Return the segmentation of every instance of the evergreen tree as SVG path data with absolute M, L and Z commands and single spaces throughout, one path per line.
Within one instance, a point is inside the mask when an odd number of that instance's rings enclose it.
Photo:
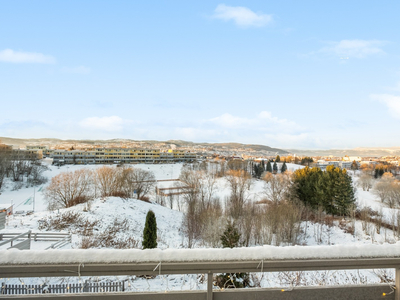
M 253 171 L 253 177 L 254 177 L 259 179 L 264 171 L 263 166 L 262 168 L 261 164 L 254 164 Z
M 157 246 L 157 229 L 156 218 L 154 212 L 150 210 L 147 214 L 146 219 L 145 225 L 143 233 L 143 241 L 142 243 L 143 249 L 149 249 L 156 248 Z
M 261 164 L 259 166 L 258 164 L 257 175 L 256 173 L 257 177 L 257 178 L 261 178 L 261 176 L 264 171 L 264 169 Z
M 240 235 L 238 231 L 234 225 L 232 223 L 228 222 L 227 226 L 222 236 L 220 237 L 223 248 L 231 248 L 238 247 L 239 245 Z
M 266 169 L 266 171 L 272 173 L 272 168 L 271 163 L 272 162 L 268 161 Z
M 275 161 L 276 162 L 280 162 L 280 157 L 281 156 L 277 155 Z
M 217 285 L 221 288 L 242 288 L 250 285 L 250 281 L 248 273 L 224 273 L 216 277 L 217 281 Z M 239 246 L 240 236 L 239 232 L 236 228 L 232 223 L 228 222 L 227 226 L 221 238 L 221 242 L 224 248 L 233 248 Z
M 273 172 L 276 173 L 278 172 L 278 167 L 276 162 L 274 162 L 273 167 Z
M 346 170 L 331 165 L 327 167 L 325 172 L 323 172 L 318 168 L 311 168 L 306 167 L 300 170 L 296 170 L 294 174 L 295 193 L 299 200 L 314 209 L 322 206 L 328 214 L 337 215 L 348 215 L 355 201 L 355 197 L 352 182 L 351 176 L 348 175 Z
M 263 171 L 265 171 L 265 163 L 263 159 L 261 162 L 261 163 Z
M 281 169 L 281 173 L 285 173 L 287 170 L 286 162 L 283 162 Z

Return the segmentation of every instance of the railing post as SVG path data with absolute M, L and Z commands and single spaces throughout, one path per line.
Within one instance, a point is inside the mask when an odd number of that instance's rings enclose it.
M 212 300 L 213 298 L 213 274 L 210 270 L 207 275 L 207 300 Z
M 400 300 L 400 268 L 396 268 L 395 271 L 395 300 Z

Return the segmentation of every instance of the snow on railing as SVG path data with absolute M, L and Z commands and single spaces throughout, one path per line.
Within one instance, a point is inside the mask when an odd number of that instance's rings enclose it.
M 365 245 L 301 246 L 279 247 L 270 246 L 227 249 L 152 249 L 140 250 L 136 249 L 124 250 L 91 249 L 85 250 L 35 250 L 27 252 L 16 250 L 0 251 L 0 273 L 5 278 L 39 277 L 94 276 L 144 275 L 151 276 L 156 276 L 172 274 L 207 274 L 207 291 L 201 291 L 197 293 L 206 293 L 206 299 L 213 299 L 213 295 L 220 292 L 213 289 L 213 283 L 214 274 L 221 273 L 253 272 L 262 274 L 268 272 L 338 270 L 363 269 L 378 269 L 395 268 L 396 287 L 390 282 L 384 285 L 345 286 L 296 288 L 296 291 L 282 289 L 290 292 L 287 297 L 278 299 L 324 299 L 328 298 L 332 299 L 378 299 L 383 298 L 400 300 L 400 294 L 397 288 L 400 284 L 400 243 L 380 245 Z M 277 298 L 279 291 L 271 289 L 235 289 L 236 299 Z M 173 295 L 173 299 L 188 299 L 191 294 L 184 292 L 178 292 Z M 232 294 L 229 292 L 217 295 L 219 299 L 231 299 Z M 163 299 L 163 293 L 155 293 L 147 295 L 153 299 Z M 128 296 L 134 299 L 138 299 L 142 296 L 133 293 Z M 112 296 L 103 299 L 118 299 L 118 294 Z M 199 295 L 199 299 L 205 296 Z
M 91 263 L 142 263 L 175 262 L 220 262 L 243 261 L 292 260 L 331 259 L 350 259 L 373 258 L 400 258 L 400 241 L 395 244 L 390 244 L 376 245 L 372 244 L 364 245 L 341 245 L 319 246 L 291 246 L 285 247 L 267 246 L 235 248 L 231 249 L 229 248 L 177 249 L 148 249 L 144 250 L 136 249 L 126 249 L 122 250 L 108 249 L 80 249 L 58 250 L 30 250 L 29 256 L 17 250 L 0 250 L 0 265 L 19 264 L 55 264 L 59 263 L 68 264 Z

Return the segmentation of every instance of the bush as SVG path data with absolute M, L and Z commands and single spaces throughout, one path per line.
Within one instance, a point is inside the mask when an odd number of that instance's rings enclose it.
M 143 241 L 142 243 L 143 249 L 149 249 L 156 248 L 157 246 L 157 229 L 156 218 L 154 212 L 150 210 L 147 214 L 146 219 L 145 225 L 143 233 Z
M 127 219 L 121 219 L 115 218 L 112 224 L 108 226 L 101 232 L 87 236 L 83 236 L 81 240 L 79 247 L 83 249 L 94 248 L 106 248 L 123 249 L 138 248 L 138 242 L 133 237 L 129 236 L 120 236 L 119 233 L 128 232 L 130 231 L 130 227 Z
M 309 168 L 307 167 L 294 171 L 294 193 L 299 200 L 314 209 L 322 206 L 328 214 L 337 215 L 349 215 L 355 202 L 355 197 L 352 182 L 352 178 L 348 175 L 346 170 L 332 166 L 328 166 L 325 172 L 318 168 Z
M 72 226 L 77 226 L 79 227 L 83 220 L 82 216 L 79 212 L 69 211 L 68 211 L 61 214 L 54 216 L 50 216 L 42 219 L 38 221 L 38 229 L 41 230 L 47 230 L 45 231 L 53 230 L 60 231 L 68 229 Z
M 248 273 L 224 273 L 216 277 L 216 284 L 221 288 L 241 288 L 246 287 L 250 285 L 250 281 Z M 233 248 L 239 246 L 240 235 L 237 229 L 232 223 L 228 222 L 226 229 L 221 237 L 221 241 L 224 248 Z
M 92 177 L 91 171 L 85 169 L 81 169 L 73 172 L 64 172 L 57 175 L 52 178 L 50 183 L 45 191 L 45 195 L 48 202 L 48 208 L 52 210 L 60 208 L 66 208 L 75 205 L 74 203 L 83 203 L 80 201 L 86 201 L 93 198 L 91 191 Z

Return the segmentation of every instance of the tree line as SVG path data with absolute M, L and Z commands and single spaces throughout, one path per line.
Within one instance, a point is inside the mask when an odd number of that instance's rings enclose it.
M 155 177 L 153 172 L 137 168 L 127 167 L 104 166 L 93 170 L 87 169 L 79 169 L 75 171 L 63 172 L 53 177 L 45 190 L 45 194 L 48 204 L 49 209 L 53 210 L 59 208 L 66 208 L 80 203 L 84 203 L 97 197 L 115 196 L 125 198 L 137 198 L 143 200 L 148 200 L 146 196 L 155 185 Z
M 42 175 L 44 171 L 48 170 L 48 167 L 44 164 L 38 159 L 33 156 L 18 156 L 13 154 L 12 149 L 7 146 L 0 144 L 0 190 L 4 187 L 5 179 L 8 177 L 13 184 L 13 189 L 20 189 L 25 183 L 27 187 L 28 186 L 40 185 L 46 182 L 47 178 Z

